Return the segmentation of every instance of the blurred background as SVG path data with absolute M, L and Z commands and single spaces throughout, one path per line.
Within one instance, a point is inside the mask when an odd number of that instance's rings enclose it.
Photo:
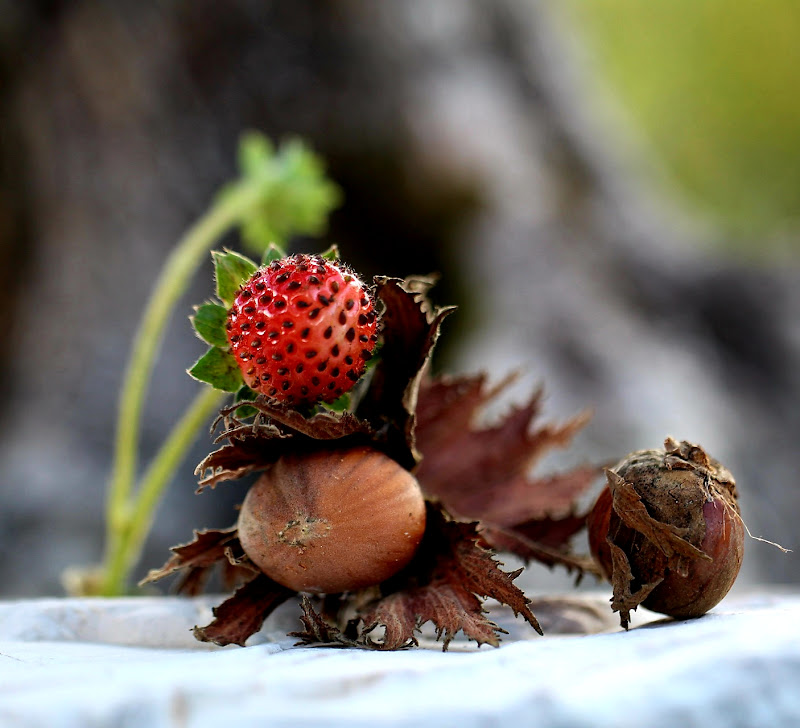
M 745 519 L 753 533 L 796 548 L 800 501 L 800 44 L 800 6 L 793 0 L 731 3 L 724 0 L 445 0 L 289 2 L 258 0 L 0 0 L 0 552 L 0 596 L 62 594 L 59 578 L 65 567 L 96 562 L 102 554 L 103 506 L 111 456 L 117 392 L 139 315 L 162 263 L 180 234 L 202 213 L 220 185 L 235 175 L 235 148 L 241 131 L 256 128 L 276 139 L 301 134 L 322 154 L 345 195 L 326 241 L 296 241 L 294 249 L 322 250 L 332 240 L 364 275 L 441 272 L 437 303 L 456 303 L 461 311 L 447 322 L 437 367 L 457 372 L 488 370 L 494 380 L 517 368 L 524 374 L 508 401 L 545 384 L 547 418 L 561 420 L 590 407 L 596 415 L 571 449 L 542 464 L 545 469 L 619 458 L 630 450 L 660 446 L 666 435 L 700 442 L 736 474 Z M 184 370 L 204 349 L 185 319 L 212 291 L 209 265 L 198 276 L 170 328 L 145 416 L 144 455 L 153 453 L 197 389 Z M 235 484 L 195 497 L 193 467 L 209 449 L 202 436 L 168 493 L 138 574 L 164 562 L 168 546 L 187 539 L 193 527 L 227 527 L 244 490 Z M 750 540 L 741 583 L 798 584 L 800 570 L 797 556 Z

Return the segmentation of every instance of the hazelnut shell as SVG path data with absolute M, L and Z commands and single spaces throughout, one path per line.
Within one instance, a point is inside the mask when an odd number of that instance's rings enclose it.
M 742 563 L 744 543 L 744 526 L 740 516 L 734 480 L 729 471 L 698 447 L 687 442 L 677 443 L 668 439 L 663 450 L 647 450 L 633 453 L 608 472 L 609 486 L 601 492 L 587 520 L 590 550 L 607 578 L 615 585 L 615 597 L 630 588 L 634 602 L 626 602 L 631 609 L 639 602 L 653 611 L 680 618 L 701 616 L 720 602 L 732 587 Z M 669 532 L 700 550 L 695 558 L 679 556 L 672 552 L 669 541 L 657 538 L 658 531 L 631 527 L 630 515 L 618 511 L 615 505 L 614 489 L 632 487 L 653 523 L 665 525 Z M 630 573 L 614 573 L 621 566 L 612 559 L 612 545 L 621 549 Z M 640 589 L 641 602 L 635 598 Z
M 361 447 L 345 450 L 324 450 L 281 458 L 250 488 L 242 505 L 238 523 L 239 538 L 245 552 L 258 568 L 275 581 L 295 591 L 318 593 L 335 593 L 354 590 L 382 582 L 395 574 L 410 562 L 422 538 L 425 528 L 425 502 L 418 483 L 412 475 L 389 457 L 371 448 Z

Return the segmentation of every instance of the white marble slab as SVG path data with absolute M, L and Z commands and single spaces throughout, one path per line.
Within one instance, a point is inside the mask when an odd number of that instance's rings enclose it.
M 542 638 L 528 630 L 514 629 L 501 648 L 472 649 L 462 643 L 444 654 L 436 647 L 388 653 L 326 648 L 296 648 L 284 631 L 296 628 L 294 607 L 288 607 L 271 618 L 253 646 L 216 648 L 196 644 L 189 631 L 195 623 L 206 623 L 214 600 L 162 598 L 107 600 L 45 600 L 0 603 L 0 727 L 7 728 L 117 726 L 141 728 L 283 726 L 479 726 L 588 727 L 761 726 L 794 728 L 800 724 L 800 594 L 729 599 L 704 618 L 684 622 L 650 621 L 654 616 L 636 615 L 636 627 L 626 633 L 599 621 L 593 627 L 612 631 L 580 636 L 564 634 Z M 604 606 L 605 597 L 582 596 L 587 606 Z M 499 614 L 506 627 L 509 615 Z

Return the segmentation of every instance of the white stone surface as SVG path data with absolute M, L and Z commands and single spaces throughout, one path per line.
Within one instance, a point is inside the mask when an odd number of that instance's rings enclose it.
M 128 726 L 138 728 L 284 726 L 457 726 L 610 727 L 768 726 L 774 728 L 800 726 L 800 596 L 791 594 L 729 599 L 702 619 L 683 622 L 662 621 L 637 613 L 634 629 L 587 635 L 541 637 L 515 628 L 501 648 L 472 649 L 463 643 L 445 654 L 436 647 L 389 653 L 323 648 L 296 648 L 284 631 L 296 628 L 293 608 L 284 609 L 269 620 L 258 644 L 246 647 L 210 648 L 193 641 L 189 628 L 208 619 L 213 600 L 152 599 L 23 601 L 0 604 L 0 724 L 3 728 Z

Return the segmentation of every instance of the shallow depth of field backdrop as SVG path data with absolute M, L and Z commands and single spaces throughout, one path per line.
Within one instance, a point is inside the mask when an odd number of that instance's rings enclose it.
M 448 320 L 438 367 L 458 371 L 488 369 L 496 380 L 515 367 L 525 372 L 513 396 L 521 397 L 540 382 L 547 388 L 546 416 L 560 420 L 590 406 L 596 416 L 571 449 L 545 465 L 556 467 L 585 460 L 612 461 L 632 449 L 658 446 L 666 435 L 698 441 L 733 470 L 740 485 L 743 514 L 753 532 L 796 548 L 800 497 L 800 94 L 800 6 L 792 0 L 734 3 L 717 0 L 568 0 L 269 2 L 262 0 L 0 0 L 0 496 L 0 596 L 59 594 L 62 569 L 98 560 L 102 550 L 103 503 L 119 384 L 135 326 L 154 277 L 175 240 L 234 171 L 235 142 L 243 129 L 260 129 L 275 138 L 302 134 L 324 155 L 346 198 L 333 218 L 330 237 L 364 275 L 441 271 L 438 303 L 457 303 L 461 313 Z M 146 414 L 145 451 L 153 452 L 196 388 L 183 371 L 202 350 L 185 318 L 212 290 L 207 265 L 171 326 Z M 163 560 L 168 546 L 189 536 L 193 526 L 229 526 L 244 486 L 227 485 L 213 496 L 193 496 L 193 468 L 210 443 L 202 436 L 167 495 L 139 573 Z M 798 583 L 798 557 L 749 541 L 743 581 Z M 525 584 L 542 587 L 552 577 L 534 570 Z

